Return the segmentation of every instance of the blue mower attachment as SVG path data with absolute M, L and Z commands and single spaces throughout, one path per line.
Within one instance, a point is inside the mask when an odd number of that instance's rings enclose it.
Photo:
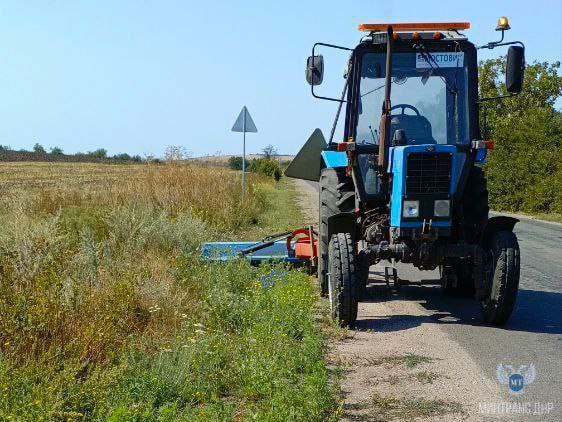
M 311 270 L 315 270 L 317 266 L 317 256 L 318 246 L 317 233 L 312 226 L 308 226 L 299 229 L 269 236 L 258 242 L 247 241 L 239 242 L 209 242 L 203 244 L 201 253 L 202 259 L 210 261 L 225 261 L 242 257 L 246 258 L 252 265 L 258 265 L 264 262 L 286 262 L 296 266 L 308 266 Z

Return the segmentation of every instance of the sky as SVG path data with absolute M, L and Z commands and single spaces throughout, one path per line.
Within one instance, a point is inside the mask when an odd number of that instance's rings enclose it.
M 365 22 L 470 21 L 472 26 L 466 33 L 477 46 L 498 38 L 495 28 L 498 16 L 507 15 L 513 29 L 506 34 L 507 40 L 521 40 L 526 44 L 526 61 L 556 61 L 562 59 L 562 2 L 558 0 L 510 0 L 452 2 L 449 8 L 443 0 L 405 1 L 355 0 L 291 1 L 276 2 L 243 0 L 229 1 L 131 1 L 75 0 L 15 1 L 3 0 L 0 4 L 0 85 L 0 144 L 17 149 L 31 149 L 36 142 L 47 148 L 58 146 L 68 153 L 83 152 L 105 147 L 110 154 L 121 153 L 161 156 L 168 145 L 181 146 L 195 156 L 211 154 L 240 154 L 242 147 L 242 135 L 230 131 L 242 106 L 247 105 L 259 132 L 247 135 L 247 152 L 258 152 L 268 144 L 274 145 L 280 153 L 295 154 L 316 127 L 328 135 L 336 109 L 336 103 L 313 99 L 304 78 L 306 61 L 313 44 L 318 41 L 354 47 L 360 38 L 357 25 Z M 321 88 L 325 95 L 338 96 L 343 86 L 343 65 L 346 57 L 339 52 L 325 51 L 326 82 Z M 481 51 L 479 58 L 483 59 L 505 54 L 505 50 Z

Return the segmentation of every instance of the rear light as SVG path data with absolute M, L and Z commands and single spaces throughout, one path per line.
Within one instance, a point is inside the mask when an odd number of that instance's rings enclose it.
M 489 150 L 493 150 L 495 147 L 495 142 L 492 140 L 485 140 L 484 142 L 485 148 Z
M 479 140 L 477 141 L 473 141 L 472 144 L 472 148 L 476 150 L 477 149 L 484 149 L 493 150 L 495 147 L 495 142 L 492 140 Z
M 337 151 L 339 152 L 343 152 L 347 151 L 347 147 L 348 143 L 346 142 L 342 142 L 337 144 Z

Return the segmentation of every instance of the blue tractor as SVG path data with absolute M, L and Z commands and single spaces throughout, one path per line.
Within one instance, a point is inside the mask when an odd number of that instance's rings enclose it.
M 480 130 L 480 108 L 484 102 L 495 98 L 479 98 L 478 86 L 477 49 L 508 46 L 506 72 L 506 96 L 516 95 L 522 89 L 524 66 L 524 45 L 520 42 L 504 42 L 504 31 L 510 28 L 506 18 L 500 18 L 497 29 L 501 34 L 501 40 L 477 47 L 460 32 L 471 27 L 467 22 L 392 24 L 366 24 L 358 26 L 365 34 L 354 50 L 317 42 L 307 62 L 306 77 L 314 97 L 336 101 L 339 105 L 329 142 L 325 141 L 321 131 L 316 130 L 289 166 L 285 175 L 319 182 L 319 240 L 318 277 L 322 292 L 329 297 L 332 316 L 345 326 L 353 326 L 357 317 L 357 305 L 365 293 L 370 266 L 382 260 L 409 263 L 422 270 L 440 269 L 440 281 L 446 293 L 474 296 L 482 305 L 484 320 L 491 325 L 505 325 L 513 309 L 519 284 L 520 262 L 519 246 L 513 228 L 518 220 L 507 217 L 489 217 L 488 194 L 485 176 L 481 166 L 494 143 L 485 139 Z M 322 83 L 324 75 L 324 58 L 316 52 L 319 46 L 349 51 L 343 94 L 336 99 L 318 95 L 314 88 Z M 334 142 L 334 133 L 344 104 L 345 120 L 342 142 Z M 393 269 L 394 282 L 399 285 L 400 281 Z

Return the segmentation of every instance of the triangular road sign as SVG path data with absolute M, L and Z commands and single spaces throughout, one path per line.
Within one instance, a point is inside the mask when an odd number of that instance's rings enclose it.
M 258 132 L 258 131 L 245 105 L 239 115 L 232 129 L 233 132 Z
M 285 170 L 284 174 L 289 177 L 313 181 L 318 181 L 320 177 L 321 165 L 321 152 L 326 149 L 327 145 L 321 129 L 316 129 Z

